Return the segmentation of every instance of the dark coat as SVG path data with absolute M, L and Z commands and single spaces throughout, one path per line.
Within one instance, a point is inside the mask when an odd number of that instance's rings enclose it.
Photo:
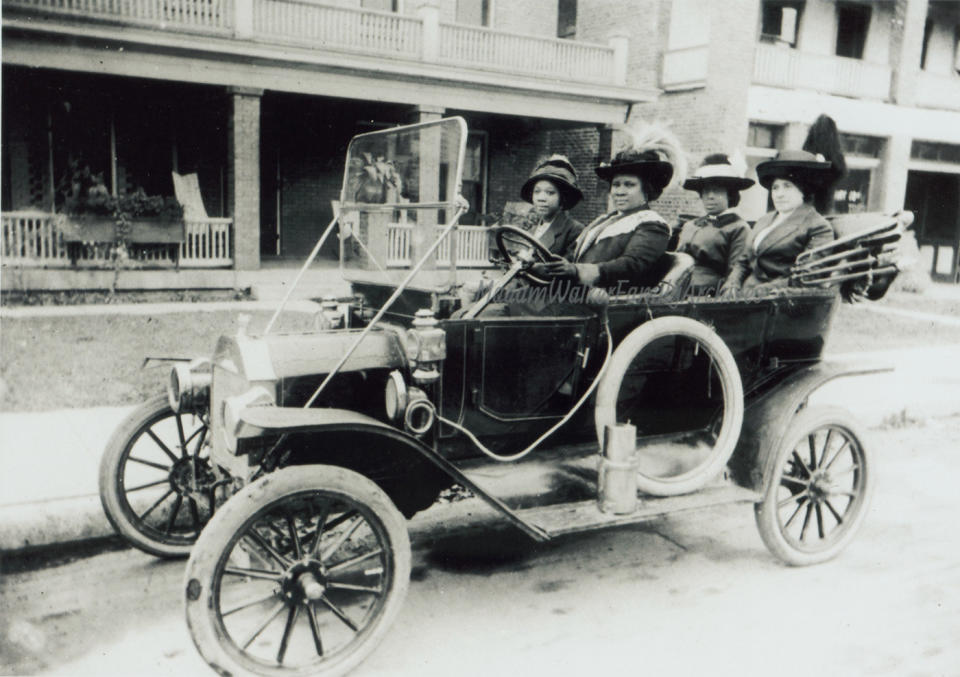
M 715 293 L 726 286 L 731 274 L 737 267 L 737 263 L 745 255 L 747 244 L 750 239 L 750 227 L 737 213 L 727 212 L 714 217 L 705 216 L 686 222 L 681 230 L 676 251 L 690 254 L 695 260 L 690 282 L 691 286 L 700 290 L 712 289 Z M 741 279 L 729 280 L 735 287 L 739 287 Z
M 654 211 L 641 207 L 640 209 L 624 213 L 617 211 L 602 215 L 585 228 L 578 241 L 572 262 L 577 263 L 593 263 L 598 265 L 600 276 L 595 286 L 613 287 L 622 281 L 629 284 L 651 286 L 660 281 L 650 279 L 656 263 L 665 252 L 670 236 L 670 226 Z
M 546 231 L 540 238 L 540 243 L 554 254 L 568 259 L 573 256 L 578 238 L 584 228 L 583 224 L 569 216 L 566 211 L 560 210 Z
M 739 261 L 735 274 L 746 278 L 743 285 L 744 289 L 760 285 L 787 286 L 789 272 L 798 255 L 803 252 L 831 242 L 835 239 L 835 234 L 829 223 L 808 203 L 799 207 L 772 231 L 761 239 L 757 252 L 753 243 L 759 235 L 769 228 L 777 216 L 777 212 L 770 212 L 759 219 L 752 230 L 745 254 Z

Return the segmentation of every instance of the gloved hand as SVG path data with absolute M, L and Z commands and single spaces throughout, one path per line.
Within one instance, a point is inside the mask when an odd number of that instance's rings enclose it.
M 563 259 L 558 259 L 545 263 L 537 263 L 530 267 L 530 272 L 535 276 L 546 279 L 565 278 L 577 277 L 577 269 L 575 265 Z

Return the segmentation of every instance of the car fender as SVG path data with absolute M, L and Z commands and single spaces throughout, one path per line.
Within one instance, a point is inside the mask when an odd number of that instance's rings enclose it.
M 771 387 L 760 388 L 747 398 L 743 424 L 739 440 L 728 465 L 736 482 L 745 487 L 760 491 L 767 485 L 774 470 L 773 466 L 774 458 L 787 432 L 791 419 L 806 403 L 812 393 L 826 383 L 838 378 L 886 372 L 891 371 L 893 367 L 827 359 L 813 365 L 801 368 L 784 377 Z

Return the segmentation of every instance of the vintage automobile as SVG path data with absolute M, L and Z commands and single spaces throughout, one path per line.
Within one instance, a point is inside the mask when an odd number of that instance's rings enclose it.
M 633 523 L 669 513 L 735 502 L 753 503 L 761 537 L 773 554 L 793 566 L 831 559 L 851 541 L 863 520 L 874 482 L 863 439 L 851 415 L 839 408 L 807 406 L 812 391 L 831 379 L 874 371 L 823 359 L 823 349 L 843 284 L 868 297 L 880 296 L 896 273 L 895 246 L 908 219 L 873 215 L 836 223 L 840 239 L 797 262 L 794 287 L 762 296 L 723 299 L 685 295 L 688 256 L 665 254 L 660 285 L 653 289 L 588 290 L 517 283 L 548 253 L 524 231 L 501 225 L 493 231 L 506 271 L 476 297 L 464 292 L 462 256 L 469 232 L 456 226 L 462 208 L 458 196 L 467 132 L 463 119 L 453 118 L 355 136 L 349 146 L 339 216 L 325 229 L 303 271 L 338 224 L 343 275 L 352 282 L 352 298 L 322 301 L 311 332 L 274 333 L 280 307 L 262 332 L 221 337 L 211 358 L 176 365 L 167 396 L 154 398 L 131 416 L 109 442 L 101 468 L 101 492 L 106 512 L 117 529 L 136 546 L 163 557 L 190 554 L 185 580 L 186 614 L 193 640 L 206 661 L 221 674 L 343 674 L 358 665 L 390 627 L 407 593 L 412 555 L 404 519 L 429 506 L 453 483 L 465 487 L 534 540 Z

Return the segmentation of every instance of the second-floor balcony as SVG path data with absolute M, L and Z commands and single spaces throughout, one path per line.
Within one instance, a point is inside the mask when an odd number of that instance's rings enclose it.
M 804 89 L 830 94 L 865 99 L 886 100 L 890 97 L 891 73 L 889 66 L 846 57 L 808 53 L 782 45 L 760 43 L 756 46 L 753 81 L 757 84 L 794 89 Z
M 549 78 L 588 85 L 625 86 L 626 50 L 621 47 L 528 35 L 440 22 L 438 11 L 407 15 L 333 6 L 310 0 L 3 0 L 5 27 L 25 18 L 31 28 L 56 22 L 75 28 L 80 35 L 86 27 L 137 27 L 177 34 L 237 39 L 261 46 L 294 46 L 321 51 L 382 57 L 401 63 L 447 66 L 536 78 Z
M 918 74 L 916 83 L 915 102 L 918 106 L 954 110 L 960 110 L 960 75 L 954 74 L 939 74 L 921 70 Z

